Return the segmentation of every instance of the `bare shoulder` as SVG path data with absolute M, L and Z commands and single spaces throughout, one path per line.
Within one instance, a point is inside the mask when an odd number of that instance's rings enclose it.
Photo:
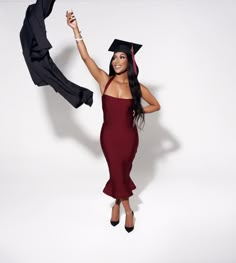
M 149 94 L 150 96 L 151 94 L 151 93 L 149 89 L 144 85 L 141 83 L 140 82 L 140 86 L 142 97 Z
M 113 78 L 106 73 L 102 76 L 104 77 L 102 78 L 100 83 L 99 84 L 101 93 L 103 94 L 105 87 L 110 78 Z
M 146 86 L 140 83 L 141 95 L 142 98 L 148 103 L 152 105 L 159 105 L 159 104 L 156 98 L 155 97 Z
M 110 77 L 104 70 L 100 69 L 100 75 L 101 73 L 100 78 L 98 82 L 100 86 L 102 86 L 106 84 L 106 83 L 110 78 Z

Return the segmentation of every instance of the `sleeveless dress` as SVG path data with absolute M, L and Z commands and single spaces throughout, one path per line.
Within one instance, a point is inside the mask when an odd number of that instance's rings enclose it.
M 100 137 L 100 141 L 102 149 L 108 165 L 110 177 L 103 190 L 104 193 L 116 199 L 127 198 L 133 194 L 132 192 L 136 187 L 134 183 L 130 177 L 130 173 L 135 155 L 137 151 L 139 141 L 137 128 L 133 124 L 133 99 L 126 99 L 114 97 L 105 94 L 106 91 L 113 78 L 111 77 L 105 87 L 102 97 L 102 104 L 104 121 L 102 127 Z

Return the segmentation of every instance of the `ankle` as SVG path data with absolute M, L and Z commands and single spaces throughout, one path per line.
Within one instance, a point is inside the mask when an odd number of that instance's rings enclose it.
M 130 209 L 125 211 L 126 215 L 134 214 L 132 213 L 134 212 Z

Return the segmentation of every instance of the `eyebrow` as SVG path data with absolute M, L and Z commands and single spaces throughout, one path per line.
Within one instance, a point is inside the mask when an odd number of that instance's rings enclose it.
M 124 56 L 126 57 L 126 54 L 124 53 L 119 54 L 121 55 L 115 55 L 114 53 L 113 57 Z

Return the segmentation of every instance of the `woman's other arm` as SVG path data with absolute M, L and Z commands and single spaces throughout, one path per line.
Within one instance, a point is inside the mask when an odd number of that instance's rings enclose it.
M 140 85 L 142 96 L 142 98 L 150 105 L 148 105 L 144 107 L 143 106 L 144 113 L 150 113 L 160 110 L 161 107 L 159 103 L 156 98 L 152 95 L 148 88 L 141 84 Z

